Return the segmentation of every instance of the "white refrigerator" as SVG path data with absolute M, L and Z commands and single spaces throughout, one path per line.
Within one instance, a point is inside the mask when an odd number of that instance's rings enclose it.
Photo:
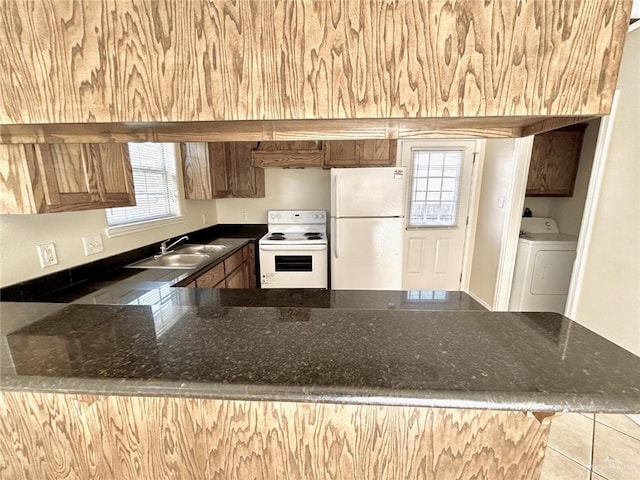
M 402 252 L 404 221 L 404 177 L 405 173 L 403 168 L 373 168 L 331 169 L 331 289 L 398 290 L 402 288 Z

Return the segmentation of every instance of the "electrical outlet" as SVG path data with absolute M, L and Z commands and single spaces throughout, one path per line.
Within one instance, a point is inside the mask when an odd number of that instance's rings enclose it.
M 84 249 L 85 256 L 90 256 L 104 251 L 104 248 L 101 235 L 99 234 L 82 237 L 82 241 Z
M 242 212 L 241 215 L 241 221 L 246 222 L 248 219 L 248 214 L 246 212 Z
M 48 244 L 38 245 L 37 250 L 41 266 L 41 268 L 46 268 L 46 267 L 58 264 L 58 261 L 54 243 L 50 243 Z

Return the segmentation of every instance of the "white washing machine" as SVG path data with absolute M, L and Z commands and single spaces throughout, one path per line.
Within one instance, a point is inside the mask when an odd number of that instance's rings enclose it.
M 559 233 L 557 224 L 553 218 L 533 217 L 523 217 L 521 227 L 521 234 L 517 251 L 515 268 L 509 305 L 509 311 L 535 311 L 564 313 L 576 252 L 577 236 Z

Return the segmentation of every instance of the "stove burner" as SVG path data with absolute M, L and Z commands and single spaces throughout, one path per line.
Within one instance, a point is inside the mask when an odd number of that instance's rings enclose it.
M 306 237 L 310 237 L 321 236 L 321 233 L 319 232 L 306 232 L 308 233 L 304 233 L 305 238 Z
M 284 236 L 273 236 L 273 235 L 266 238 L 269 240 L 276 240 L 281 241 L 285 240 Z
M 323 238 L 319 235 L 314 235 L 316 236 L 306 236 L 307 238 L 305 239 L 310 240 L 320 240 Z
M 280 236 L 284 237 L 285 235 L 284 233 L 278 232 L 271 232 L 270 235 L 273 236 Z

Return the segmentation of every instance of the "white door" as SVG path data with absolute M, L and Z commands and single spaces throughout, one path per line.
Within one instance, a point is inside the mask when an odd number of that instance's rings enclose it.
M 403 271 L 403 289 L 460 290 L 466 238 L 474 156 L 476 141 L 449 141 L 423 140 L 402 143 L 401 162 L 406 168 L 406 202 Z
M 400 290 L 402 285 L 402 240 L 403 218 L 361 218 L 331 219 L 332 236 L 331 243 L 331 288 L 335 290 L 346 289 L 371 290 Z

